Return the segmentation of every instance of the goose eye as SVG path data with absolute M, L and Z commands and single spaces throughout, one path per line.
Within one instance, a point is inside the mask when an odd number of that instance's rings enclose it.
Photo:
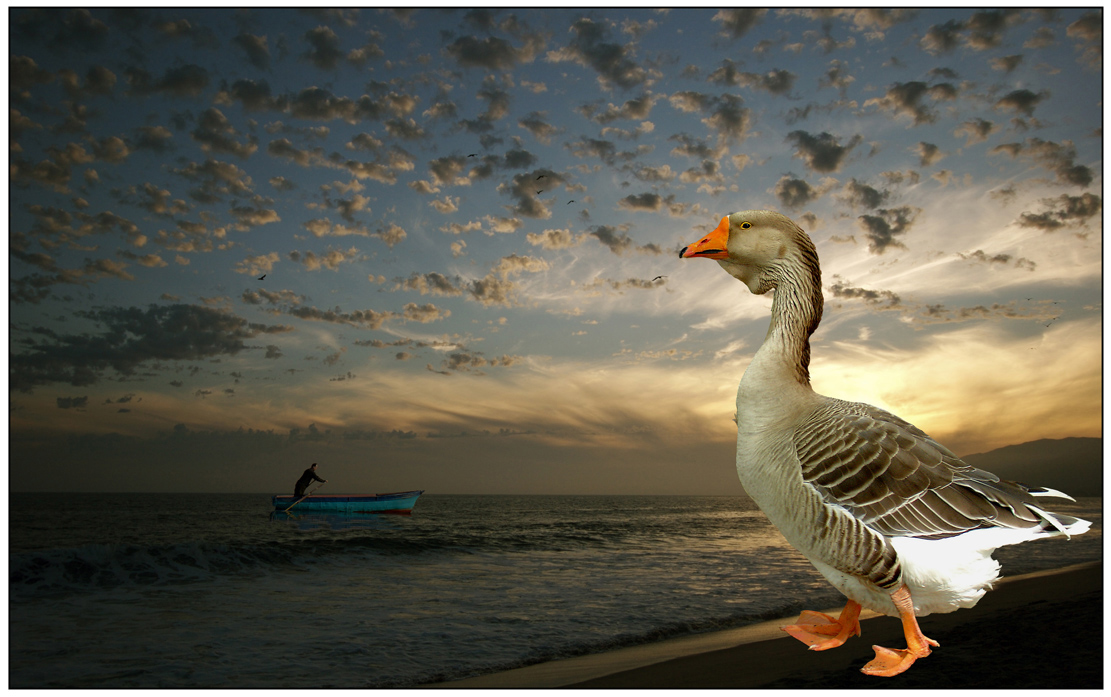
M 739 226 L 743 229 L 747 229 L 751 228 L 752 224 L 748 222 L 744 222 Z

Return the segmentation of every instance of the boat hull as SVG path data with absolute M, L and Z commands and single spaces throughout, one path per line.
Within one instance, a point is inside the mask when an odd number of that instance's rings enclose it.
M 415 491 L 368 495 L 349 494 L 327 495 L 309 495 L 303 498 L 286 495 L 276 495 L 271 498 L 275 511 L 330 513 L 356 514 L 367 513 L 392 513 L 409 514 L 423 490 Z

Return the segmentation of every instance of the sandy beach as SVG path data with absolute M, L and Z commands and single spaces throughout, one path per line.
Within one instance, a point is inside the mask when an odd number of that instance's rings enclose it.
M 972 609 L 929 616 L 920 621 L 925 634 L 941 645 L 901 676 L 886 679 L 864 676 L 858 670 L 873 657 L 872 644 L 901 649 L 905 644 L 898 619 L 862 613 L 862 635 L 833 650 L 813 653 L 778 629 L 795 618 L 791 617 L 730 630 L 535 665 L 510 671 L 434 685 L 455 688 L 720 688 L 956 688 L 1009 689 L 1020 688 L 1098 689 L 1103 687 L 1103 639 L 1102 562 L 1094 562 L 1004 579 Z M 835 615 L 840 608 L 818 608 Z

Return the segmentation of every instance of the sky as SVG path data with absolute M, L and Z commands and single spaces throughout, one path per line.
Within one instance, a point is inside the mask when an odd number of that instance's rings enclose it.
M 755 296 L 713 263 L 676 254 L 738 209 L 773 209 L 792 217 L 813 237 L 822 262 L 825 316 L 812 342 L 811 377 L 817 392 L 891 409 L 961 455 L 1043 438 L 1100 437 L 1102 409 L 1102 13 L 1098 9 L 440 9 L 11 9 L 9 22 L 9 483 L 13 491 L 172 491 L 285 493 L 314 460 L 332 493 L 424 489 L 429 493 L 736 494 L 734 402 L 737 384 L 767 330 L 771 296 Z

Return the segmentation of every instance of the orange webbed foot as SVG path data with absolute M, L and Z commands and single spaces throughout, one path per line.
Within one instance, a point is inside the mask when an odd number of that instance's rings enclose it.
M 796 623 L 781 628 L 790 635 L 808 645 L 809 649 L 819 651 L 840 647 L 851 636 L 859 636 L 861 632 L 858 618 L 861 606 L 850 599 L 842 612 L 840 618 L 836 619 L 826 614 L 812 611 L 803 611 Z
M 908 649 L 890 649 L 879 646 L 873 646 L 876 657 L 862 668 L 861 672 L 872 676 L 891 677 L 906 671 L 917 659 L 927 656 L 931 653 L 930 646 L 938 647 L 939 643 L 925 636 L 918 626 L 908 588 L 904 585 L 891 596 L 899 611 L 908 645 Z
M 868 675 L 884 677 L 892 677 L 905 671 L 919 658 L 908 649 L 890 649 L 879 646 L 873 646 L 876 657 L 862 668 L 861 672 Z

